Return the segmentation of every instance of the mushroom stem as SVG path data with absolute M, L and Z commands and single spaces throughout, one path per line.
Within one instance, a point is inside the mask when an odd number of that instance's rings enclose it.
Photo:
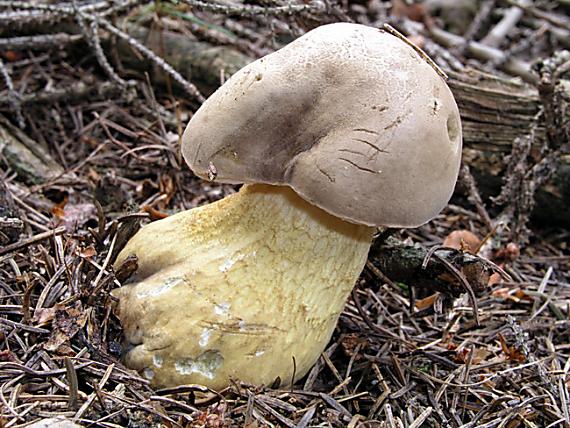
M 202 383 L 214 389 L 222 389 L 233 378 L 257 384 L 271 384 L 279 377 L 283 385 L 302 377 L 317 360 L 330 338 L 347 297 L 364 267 L 374 228 L 345 222 L 306 202 L 288 187 L 255 184 L 243 186 L 239 193 L 209 205 L 183 212 L 146 226 L 128 243 L 119 256 L 117 264 L 132 254 L 137 255 L 139 267 L 132 283 L 115 291 L 119 301 L 119 313 L 127 339 L 133 346 L 126 356 L 127 365 L 141 371 L 158 387 L 188 383 Z

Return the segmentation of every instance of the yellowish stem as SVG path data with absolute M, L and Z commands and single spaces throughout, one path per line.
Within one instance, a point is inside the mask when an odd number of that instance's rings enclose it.
M 306 202 L 289 188 L 265 185 L 246 185 L 238 193 L 215 203 L 178 214 L 146 226 L 130 241 L 117 260 L 117 265 L 130 254 L 137 255 L 139 268 L 131 283 L 117 290 L 115 294 L 119 299 L 119 314 L 128 341 L 135 346 L 127 353 L 126 364 L 141 371 L 157 386 L 169 386 L 186 383 L 202 383 L 216 390 L 225 387 L 231 378 L 257 384 L 271 384 L 278 376 L 284 385 L 304 375 L 316 361 L 329 340 L 347 298 L 365 263 L 373 232 L 373 228 L 348 223 L 330 215 Z

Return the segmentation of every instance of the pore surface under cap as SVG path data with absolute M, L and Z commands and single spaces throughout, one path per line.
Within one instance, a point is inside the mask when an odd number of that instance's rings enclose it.
M 352 222 L 370 225 L 413 227 L 428 221 L 442 209 L 452 194 L 459 167 L 461 151 L 461 127 L 457 106 L 446 83 L 415 49 L 396 37 L 377 29 L 355 24 L 340 23 L 318 27 L 280 50 L 256 61 L 240 70 L 209 98 L 192 118 L 184 134 L 182 149 L 186 161 L 197 175 L 207 177 L 209 171 L 215 170 L 217 181 L 235 183 L 264 183 L 290 186 L 303 198 L 332 214 Z

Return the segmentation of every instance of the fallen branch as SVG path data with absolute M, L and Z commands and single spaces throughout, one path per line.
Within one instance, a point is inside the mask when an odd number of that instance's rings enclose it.
M 399 282 L 414 287 L 425 293 L 441 292 L 451 296 L 457 297 L 466 291 L 465 287 L 456 275 L 451 274 L 448 264 L 454 267 L 464 278 L 470 286 L 473 292 L 477 293 L 486 290 L 490 275 L 495 269 L 494 265 L 488 261 L 472 254 L 449 248 L 437 248 L 437 257 L 431 257 L 430 250 L 420 246 L 407 245 L 394 238 L 389 238 L 384 241 L 378 240 L 372 245 L 369 255 L 369 261 L 393 282 Z
M 542 11 L 538 9 L 531 4 L 534 2 L 523 2 L 512 0 L 507 0 L 507 3 L 514 7 L 519 8 L 526 13 L 530 15 L 545 21 L 555 26 L 570 32 L 570 21 L 562 19 L 552 14 Z
M 527 82 L 532 83 L 537 83 L 537 76 L 531 69 L 530 64 L 515 58 L 510 58 L 502 51 L 478 42 L 468 42 L 461 37 L 438 28 L 432 28 L 430 35 L 436 42 L 447 48 L 452 48 L 466 46 L 466 52 L 470 55 L 477 59 L 485 61 L 490 61 L 495 64 L 499 64 L 502 69 L 511 74 L 520 77 Z
M 65 232 L 66 228 L 62 226 L 56 229 L 45 232 L 40 233 L 31 237 L 15 243 L 0 248 L 0 256 L 25 248 L 31 245 L 54 236 L 59 235 Z
M 0 154 L 8 163 L 11 168 L 24 180 L 35 184 L 44 182 L 59 175 L 63 174 L 63 170 L 41 146 L 29 138 L 21 131 L 9 123 L 9 121 L 0 115 Z
M 513 5 L 510 9 L 505 12 L 501 20 L 481 41 L 481 43 L 493 48 L 498 48 L 505 39 L 508 34 L 517 24 L 524 14 L 523 10 Z
M 306 12 L 314 12 L 321 13 L 325 11 L 326 7 L 324 2 L 315 0 L 306 4 L 301 3 L 295 4 L 292 2 L 286 5 L 280 6 L 271 6 L 265 7 L 253 5 L 239 5 L 221 4 L 209 1 L 209 2 L 198 0 L 183 0 L 183 2 L 199 10 L 203 10 L 215 13 L 227 14 L 228 15 L 251 16 L 259 15 L 276 16 L 291 15 Z
M 205 101 L 205 98 L 196 87 L 196 86 L 184 78 L 178 71 L 162 58 L 157 55 L 151 50 L 128 34 L 120 30 L 109 22 L 103 19 L 98 20 L 102 27 L 125 42 L 159 67 L 179 84 L 185 91 L 188 94 L 201 103 Z
M 221 75 L 230 76 L 254 60 L 231 47 L 223 46 L 215 46 L 211 44 L 194 40 L 182 34 L 165 31 L 160 32 L 136 25 L 128 25 L 127 30 L 129 35 L 140 43 L 143 42 L 157 50 L 161 45 L 163 48 L 161 54 L 165 60 L 175 68 L 187 79 L 197 82 L 211 90 L 219 85 Z M 124 41 L 118 45 L 122 60 L 131 68 L 142 71 L 148 71 L 148 61 L 141 61 Z M 154 72 L 154 80 L 162 81 L 164 77 Z
M 11 108 L 15 113 L 19 125 L 22 129 L 25 125 L 21 108 L 21 103 L 19 95 L 17 91 L 15 90 L 12 79 L 9 72 L 1 58 L 0 59 L 0 74 L 4 81 L 7 88 L 7 95 L 6 100 Z
M 77 42 L 83 39 L 82 35 L 62 33 L 55 34 L 45 34 L 33 36 L 26 36 L 6 38 L 0 38 L 0 49 L 4 50 L 13 49 L 11 50 L 30 49 L 42 49 L 54 47 L 60 47 Z

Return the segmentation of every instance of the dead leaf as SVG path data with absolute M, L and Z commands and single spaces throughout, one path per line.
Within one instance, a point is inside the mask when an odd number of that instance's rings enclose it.
M 520 255 L 520 248 L 517 243 L 510 242 L 505 246 L 495 251 L 493 258 L 495 262 L 507 262 L 516 260 Z
M 355 354 L 358 345 L 365 347 L 369 344 L 365 339 L 360 338 L 356 333 L 351 333 L 344 336 L 341 341 L 341 346 L 346 356 L 351 357 Z
M 463 251 L 466 251 L 474 254 L 478 249 L 482 241 L 473 233 L 467 230 L 457 230 L 450 233 L 445 239 L 443 243 L 443 246 L 452 248 Z
M 123 283 L 129 279 L 136 271 L 138 268 L 138 258 L 134 255 L 129 255 L 121 264 L 116 270 L 115 275 L 119 282 Z
M 508 347 L 506 340 L 502 334 L 498 332 L 498 336 L 502 351 L 508 360 L 517 361 L 523 363 L 526 361 L 526 357 L 517 349 L 513 346 Z
M 60 202 L 54 205 L 51 210 L 54 215 L 59 219 L 63 219 L 65 215 L 65 207 L 68 202 L 69 198 L 67 194 L 62 198 L 64 199 Z
M 10 350 L 1 350 L 0 353 L 0 362 L 16 362 L 19 360 L 18 359 L 14 353 Z
M 392 0 L 392 4 L 391 15 L 397 17 L 404 18 L 408 18 L 413 21 L 425 23 L 426 27 L 431 28 L 434 24 L 433 19 L 428 12 L 424 4 L 420 3 L 416 3 L 408 4 L 403 0 Z
M 408 39 L 415 45 L 421 49 L 423 49 L 425 44 L 425 37 L 421 36 L 423 35 L 415 34 L 417 35 L 412 35 L 408 36 Z
M 458 345 L 451 341 L 451 339 L 453 338 L 449 337 L 446 340 L 446 346 L 447 350 L 454 350 L 458 348 Z M 451 335 L 447 335 L 449 336 Z
M 145 205 L 142 207 L 142 211 L 147 213 L 150 214 L 150 217 L 152 221 L 154 221 L 166 218 L 169 216 L 168 214 L 160 211 L 154 208 L 149 205 Z
M 460 363 L 465 364 L 470 361 L 472 365 L 473 364 L 479 364 L 484 361 L 490 356 L 494 354 L 485 348 L 478 347 L 473 349 L 461 348 L 456 354 L 454 360 Z
M 52 214 L 54 214 L 57 218 L 62 219 L 64 218 L 65 214 L 64 208 L 63 208 L 59 206 L 54 206 L 51 210 Z
M 503 282 L 503 278 L 502 277 L 499 273 L 495 272 L 490 277 L 488 282 L 488 286 L 491 286 L 502 283 Z
M 416 309 L 421 310 L 419 311 L 424 310 L 429 308 L 433 306 L 439 297 L 441 293 L 433 293 L 435 294 L 429 296 L 425 298 L 416 300 L 415 305 Z
M 171 201 L 174 196 L 176 188 L 174 181 L 170 175 L 160 175 L 159 187 L 160 193 L 166 197 L 160 201 L 161 207 L 164 209 L 168 207 Z
M 91 219 L 97 218 L 96 207 L 91 203 L 86 203 L 70 204 L 68 203 L 65 207 L 63 215 L 61 218 L 66 229 L 71 232 L 75 230 L 76 228 L 81 226 Z
M 524 300 L 526 302 L 534 302 L 533 298 L 520 288 L 515 288 L 503 287 L 497 289 L 492 292 L 493 297 L 499 298 L 512 301 L 516 303 L 519 303 Z
M 92 245 L 88 247 L 80 250 L 79 255 L 81 257 L 87 259 L 89 259 L 97 255 L 97 251 Z
M 9 62 L 14 62 L 20 60 L 22 57 L 22 53 L 18 51 L 11 50 L 7 50 L 2 53 L 2 56 Z
M 52 214 L 63 223 L 63 224 L 69 232 L 73 232 L 76 228 L 84 225 L 88 221 L 97 217 L 96 207 L 91 203 L 86 203 L 80 202 L 76 196 L 72 195 L 71 196 L 65 195 L 63 201 L 54 205 L 51 209 Z
M 514 294 L 519 300 L 525 300 L 530 303 L 534 302 L 534 298 L 526 293 L 525 291 L 521 289 L 517 289 Z
M 33 314 L 32 320 L 35 324 L 40 325 L 46 324 L 54 319 L 56 310 L 52 307 L 53 308 L 39 308 L 34 311 L 34 316 Z
M 66 343 L 72 338 L 84 327 L 91 312 L 91 308 L 84 310 L 79 302 L 75 305 L 77 306 L 64 308 L 56 305 L 55 312 L 55 317 L 52 323 L 52 333 L 43 348 L 49 351 L 59 351 L 61 346 L 61 352 L 66 353 Z

